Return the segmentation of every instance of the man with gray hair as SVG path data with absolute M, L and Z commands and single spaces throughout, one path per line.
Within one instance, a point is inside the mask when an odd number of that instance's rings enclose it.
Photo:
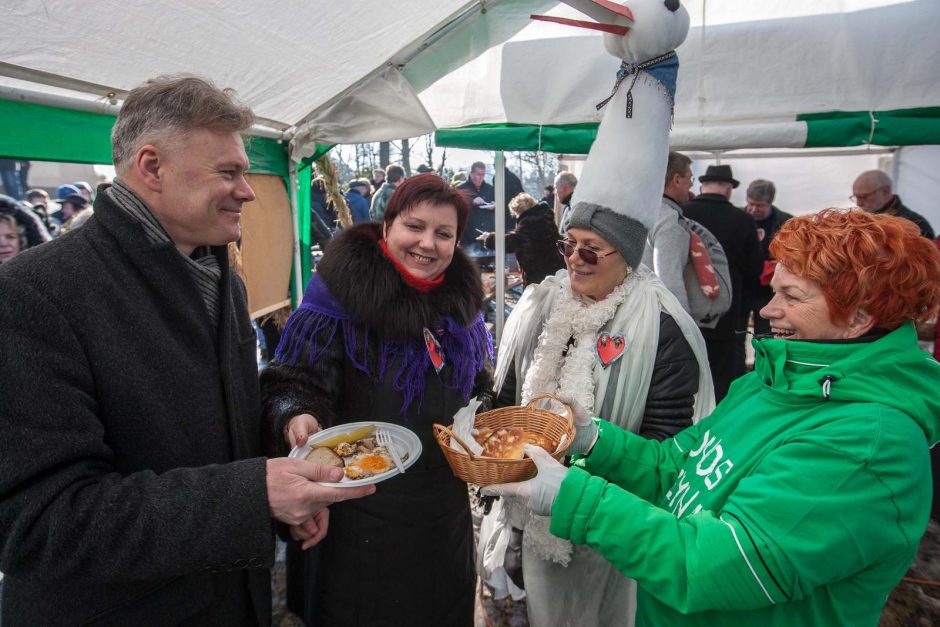
M 689 303 L 685 280 L 685 270 L 689 256 L 690 235 L 687 229 L 680 222 L 683 212 L 680 204 L 688 200 L 693 181 L 691 166 L 691 159 L 681 153 L 670 151 L 668 158 L 663 196 L 656 222 L 649 232 L 643 255 L 643 263 L 655 273 L 669 290 L 675 295 L 684 309 L 689 312 Z
M 892 182 L 886 173 L 879 170 L 869 170 L 859 175 L 853 182 L 851 200 L 856 203 L 858 207 L 870 213 L 882 213 L 899 216 L 916 224 L 924 237 L 933 240 L 935 236 L 932 227 L 924 217 L 905 206 L 898 195 L 894 194 L 892 190 Z
M 326 534 L 329 503 L 370 494 L 374 488 L 336 489 L 316 483 L 341 479 L 341 471 L 297 459 L 265 459 L 261 441 L 286 438 L 261 426 L 255 335 L 248 317 L 244 287 L 229 265 L 226 246 L 240 237 L 242 207 L 255 196 L 245 177 L 249 165 L 241 135 L 252 123 L 252 112 L 203 79 L 188 76 L 155 78 L 129 92 L 111 135 L 117 177 L 112 186 L 99 188 L 94 214 L 81 229 L 22 254 L 0 268 L 0 288 L 6 300 L 0 311 L 0 375 L 4 388 L 0 408 L 0 568 L 3 572 L 2 624 L 245 625 L 270 623 L 270 568 L 274 560 L 273 521 L 290 524 L 292 535 L 310 547 Z
M 572 172 L 565 171 L 558 174 L 554 180 L 555 192 L 555 205 L 554 209 L 557 223 L 559 226 L 560 235 L 565 236 L 571 217 L 571 199 L 578 182 L 577 178 Z
M 749 319 L 753 318 L 754 332 L 756 336 L 770 333 L 770 323 L 759 315 L 760 310 L 769 303 L 773 296 L 770 281 L 773 275 L 775 264 L 769 251 L 769 246 L 780 227 L 793 216 L 773 206 L 776 190 L 774 183 L 768 180 L 756 179 L 749 184 L 746 193 L 746 211 L 755 219 L 763 262 L 763 267 L 758 284 L 751 285 L 751 289 L 743 295 L 744 303 L 740 325 L 746 327 Z

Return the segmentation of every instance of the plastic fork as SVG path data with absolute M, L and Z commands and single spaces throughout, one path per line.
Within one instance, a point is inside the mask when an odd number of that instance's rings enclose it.
M 386 447 L 400 473 L 405 473 L 405 469 L 391 434 L 383 430 L 377 430 L 375 434 L 377 444 Z

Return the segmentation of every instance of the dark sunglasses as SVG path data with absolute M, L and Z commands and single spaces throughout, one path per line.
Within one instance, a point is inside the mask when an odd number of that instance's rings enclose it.
M 598 261 L 604 258 L 619 253 L 615 250 L 604 254 L 599 254 L 588 249 L 575 246 L 567 240 L 557 240 L 557 251 L 564 257 L 568 259 L 576 250 L 581 260 L 590 265 L 596 265 Z

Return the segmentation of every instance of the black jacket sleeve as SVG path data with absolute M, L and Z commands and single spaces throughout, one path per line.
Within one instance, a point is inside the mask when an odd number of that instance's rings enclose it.
M 343 342 L 341 338 L 334 338 L 315 361 L 309 362 L 306 348 L 294 365 L 272 361 L 261 374 L 262 414 L 263 433 L 262 444 L 265 455 L 270 456 L 286 456 L 290 450 L 284 435 L 284 430 L 291 418 L 299 414 L 308 413 L 314 416 L 324 428 L 334 425 L 337 413 L 337 403 L 342 394 L 343 380 Z
M 694 411 L 694 396 L 698 389 L 699 365 L 691 348 L 674 319 L 663 311 L 660 317 L 660 332 L 655 363 L 640 432 L 645 437 L 660 440 L 670 437 L 691 425 Z

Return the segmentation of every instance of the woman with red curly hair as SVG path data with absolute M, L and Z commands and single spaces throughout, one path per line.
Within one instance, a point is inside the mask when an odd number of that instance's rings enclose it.
M 490 487 L 489 492 L 527 496 L 536 513 L 551 514 L 551 533 L 592 547 L 638 584 L 637 625 L 877 625 L 885 598 L 910 565 L 928 521 L 931 499 L 929 449 L 940 433 L 940 364 L 917 346 L 914 321 L 932 317 L 940 303 L 940 251 L 905 218 L 854 211 L 826 210 L 787 221 L 770 247 L 778 263 L 771 285 L 776 294 L 760 314 L 771 322 L 771 336 L 754 338 L 755 371 L 733 382 L 729 394 L 707 419 L 663 442 L 641 438 L 601 420 L 581 417 L 573 448 L 583 453 L 568 470 L 533 449 L 540 474 L 529 482 Z

